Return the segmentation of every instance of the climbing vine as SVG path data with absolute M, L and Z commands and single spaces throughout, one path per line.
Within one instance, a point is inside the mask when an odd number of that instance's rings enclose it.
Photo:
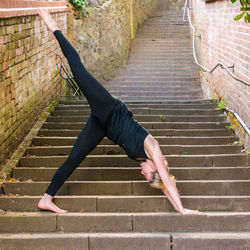
M 250 13 L 249 15 L 250 7 L 250 0 L 239 0 L 241 5 L 241 9 L 240 7 L 241 13 L 234 18 L 235 22 L 236 21 L 240 20 L 244 15 L 244 19 L 246 23 L 250 23 Z M 231 1 L 233 4 L 237 2 L 237 0 L 231 0 Z
M 76 10 L 80 13 L 84 15 L 90 14 L 89 13 L 87 9 L 87 7 L 89 4 L 89 0 L 69 0 L 70 3 L 72 3 Z

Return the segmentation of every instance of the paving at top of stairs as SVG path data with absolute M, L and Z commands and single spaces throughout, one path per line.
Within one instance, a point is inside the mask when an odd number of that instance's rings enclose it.
M 178 189 L 184 206 L 193 209 L 199 209 L 208 213 L 201 216 L 184 215 L 177 214 L 167 199 L 160 191 L 151 188 L 140 173 L 139 163 L 126 158 L 124 150 L 105 137 L 64 184 L 55 197 L 56 204 L 70 212 L 66 215 L 58 215 L 40 211 L 36 205 L 41 195 L 45 190 L 57 168 L 66 158 L 72 148 L 77 135 L 84 125 L 90 112 L 88 104 L 83 100 L 63 100 L 57 105 L 12 172 L 12 179 L 4 183 L 0 200 L 0 226 L 0 249 L 83 249 L 90 250 L 99 249 L 103 250 L 132 249 L 141 250 L 186 249 L 250 249 L 250 177 L 249 156 L 242 151 L 243 147 L 235 135 L 222 111 L 218 110 L 215 100 L 203 100 L 198 69 L 193 59 L 188 26 L 181 21 L 182 13 L 178 11 L 158 11 L 151 16 L 138 31 L 136 38 L 132 42 L 127 67 L 121 70 L 114 79 L 104 84 L 110 92 L 123 100 L 132 111 L 135 117 L 159 142 L 168 160 L 171 173 L 176 176 Z

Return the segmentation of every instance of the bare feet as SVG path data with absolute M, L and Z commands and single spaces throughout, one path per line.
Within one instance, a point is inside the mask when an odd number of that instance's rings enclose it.
M 58 27 L 56 21 L 53 19 L 48 10 L 42 8 L 38 10 L 38 13 L 45 23 L 49 29 L 50 30 L 53 32 L 56 30 L 58 30 Z
M 67 210 L 63 210 L 56 206 L 52 201 L 53 197 L 45 193 L 38 203 L 38 208 L 42 209 L 43 210 L 48 210 L 56 213 L 63 214 L 67 213 L 68 212 Z
M 201 212 L 198 210 L 192 210 L 184 208 L 183 211 L 179 212 L 182 214 L 190 214 L 201 215 L 205 215 L 205 213 Z

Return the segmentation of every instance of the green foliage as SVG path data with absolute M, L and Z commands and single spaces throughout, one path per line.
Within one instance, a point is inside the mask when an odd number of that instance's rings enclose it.
M 226 108 L 226 103 L 224 101 L 220 101 L 218 104 L 218 109 L 220 110 L 224 110 L 225 106 Z
M 166 121 L 166 116 L 164 115 L 160 115 L 160 119 L 163 121 Z
M 246 23 L 250 23 L 250 13 L 249 15 L 250 7 L 250 0 L 239 0 L 242 7 L 240 9 L 242 13 L 238 14 L 234 19 L 236 21 L 240 20 L 244 15 L 244 20 Z M 231 1 L 233 4 L 237 2 L 237 0 L 231 0 Z
M 87 11 L 87 7 L 89 4 L 89 0 L 69 0 L 70 4 L 71 2 L 75 8 L 80 14 L 85 15 L 89 14 L 88 9 Z
M 229 129 L 232 130 L 235 128 L 231 125 L 226 127 Z
M 182 152 L 182 155 L 192 155 L 194 153 L 192 152 Z

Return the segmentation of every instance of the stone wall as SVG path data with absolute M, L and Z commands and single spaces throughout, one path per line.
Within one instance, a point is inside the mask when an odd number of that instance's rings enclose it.
M 234 65 L 233 71 L 236 76 L 244 80 L 249 82 L 250 76 L 250 72 L 249 68 L 250 62 L 250 40 L 249 38 L 250 28 L 249 24 L 246 24 L 243 19 L 237 22 L 232 19 L 240 12 L 240 4 L 233 5 L 230 1 L 224 0 L 218 1 L 206 2 L 199 0 L 191 0 L 190 5 L 194 8 L 192 14 L 192 21 L 197 31 L 197 35 L 201 35 L 201 38 L 196 38 L 196 42 L 198 57 L 200 61 L 206 68 L 211 69 L 219 62 L 223 62 L 225 65 L 230 66 Z M 236 111 L 245 123 L 250 127 L 250 87 L 240 82 L 233 79 L 226 71 L 219 67 L 212 73 L 201 73 L 202 86 L 205 98 L 209 99 L 213 98 L 217 99 L 222 98 L 227 103 L 228 107 Z M 237 134 L 249 149 L 249 137 L 239 125 L 235 119 L 231 119 L 235 126 Z
M 117 69 L 125 65 L 127 60 L 131 39 L 140 24 L 142 23 L 152 10 L 156 8 L 156 0 L 130 0 L 126 1 L 122 0 L 106 0 L 98 7 L 90 6 L 88 16 L 83 18 L 77 19 L 74 18 L 74 13 L 71 9 L 68 19 L 68 27 L 69 27 L 67 35 L 68 37 L 74 45 L 80 55 L 81 59 L 86 67 L 98 80 L 102 81 L 111 77 Z

